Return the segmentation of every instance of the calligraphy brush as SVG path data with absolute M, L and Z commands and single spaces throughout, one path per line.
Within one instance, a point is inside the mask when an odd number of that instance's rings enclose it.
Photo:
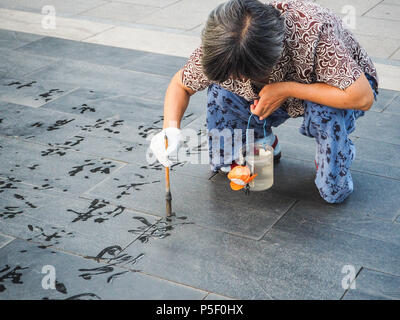
M 172 195 L 171 197 L 170 186 L 169 167 L 165 167 L 166 188 L 166 211 L 167 217 L 170 217 L 172 214 L 171 209 L 172 211 L 171 205 Z M 167 150 L 168 146 L 168 139 L 166 135 L 165 136 L 165 147 Z

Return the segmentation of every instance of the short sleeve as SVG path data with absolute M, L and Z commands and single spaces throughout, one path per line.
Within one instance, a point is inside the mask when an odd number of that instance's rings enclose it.
M 189 88 L 195 92 L 203 90 L 207 88 L 211 83 L 205 75 L 202 66 L 201 62 L 202 52 L 202 48 L 198 47 L 191 55 L 189 59 L 185 65 L 183 69 L 182 76 L 182 84 Z
M 326 24 L 322 26 L 318 42 L 316 46 L 315 57 L 315 67 L 316 81 L 325 83 L 343 90 L 350 86 L 352 84 L 361 76 L 363 72 L 360 67 L 353 58 L 350 52 L 346 47 L 333 26 L 329 24 Z

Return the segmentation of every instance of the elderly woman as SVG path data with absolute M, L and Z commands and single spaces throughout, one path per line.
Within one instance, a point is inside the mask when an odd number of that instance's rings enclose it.
M 315 183 L 323 199 L 330 203 L 340 203 L 354 191 L 350 167 L 355 156 L 355 148 L 348 135 L 354 131 L 356 119 L 370 109 L 377 94 L 378 83 L 376 70 L 365 49 L 361 47 L 351 32 L 343 27 L 341 19 L 330 11 L 314 3 L 300 0 L 278 1 L 267 4 L 254 0 L 232 0 L 219 6 L 211 12 L 202 35 L 202 45 L 194 51 L 187 63 L 173 78 L 166 93 L 164 111 L 164 130 L 152 139 L 151 148 L 161 163 L 166 166 L 171 165 L 170 155 L 176 152 L 181 139 L 180 122 L 188 105 L 190 96 L 198 91 L 208 88 L 207 129 L 211 132 L 228 129 L 233 133 L 235 129 L 243 129 L 242 139 L 245 143 L 247 126 L 252 118 L 255 139 L 264 139 L 274 147 L 274 156 L 278 160 L 280 156 L 280 145 L 271 128 L 278 126 L 290 118 L 303 117 L 300 133 L 315 139 L 317 143 Z M 238 156 L 235 148 L 221 144 L 218 150 L 213 150 L 215 144 L 209 143 L 212 170 L 228 172 Z M 166 134 L 170 147 L 165 151 L 164 138 Z M 231 152 L 224 152 L 228 147 Z

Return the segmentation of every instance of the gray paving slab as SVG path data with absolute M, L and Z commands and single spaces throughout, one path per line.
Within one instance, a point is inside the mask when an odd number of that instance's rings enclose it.
M 40 190 L 34 189 L 34 186 L 22 184 L 20 180 L 13 178 L 2 178 L 0 181 L 0 200 L 1 198 L 0 206 L 2 209 L 0 217 L 3 221 L 8 219 L 12 219 L 23 214 L 25 210 L 39 210 L 46 205 L 50 205 L 52 202 L 57 201 L 56 197 L 46 190 Z M 36 190 L 36 192 L 32 191 Z
M 335 205 L 336 211 L 347 210 L 355 210 L 367 213 L 372 216 L 393 221 L 398 216 L 400 207 L 397 201 L 397 197 L 399 185 L 399 181 L 360 172 L 352 172 L 354 187 L 354 192 L 341 204 Z M 314 202 L 315 204 L 328 205 L 320 196 L 318 191 L 314 183 L 315 175 L 315 164 L 310 161 L 304 161 L 288 158 L 283 158 L 279 164 L 275 167 L 274 176 L 274 185 L 268 192 L 271 196 L 278 195 L 300 200 L 309 200 Z M 220 175 L 216 175 L 211 179 L 224 179 Z
M 50 190 L 38 190 L 33 186 L 24 184 L 14 179 L 2 180 L 0 182 L 0 217 L 1 223 L 0 232 L 8 235 L 37 243 L 39 247 L 48 247 L 57 248 L 85 256 L 95 257 L 106 248 L 117 247 L 122 249 L 139 238 L 149 227 L 157 222 L 159 218 L 131 211 L 120 205 L 113 206 L 106 201 L 98 199 L 84 199 L 66 195 Z
M 366 138 L 380 142 L 384 142 L 394 144 L 400 144 L 400 128 L 398 124 L 400 120 L 400 115 L 380 113 L 374 112 L 367 112 L 364 117 L 360 117 L 357 121 L 357 127 L 356 131 L 352 134 L 353 136 Z
M 400 36 L 397 31 L 400 25 L 400 21 L 397 20 L 383 19 L 365 16 L 357 17 L 356 28 L 353 33 L 374 36 L 378 37 L 384 34 L 386 38 L 399 39 Z
M 266 193 L 254 193 L 248 197 L 243 193 L 235 193 L 230 189 L 228 179 L 220 184 L 209 181 L 207 175 L 199 178 L 171 172 L 171 192 L 173 196 L 173 210 L 179 214 L 184 215 L 201 225 L 257 239 L 263 236 L 266 231 L 284 215 L 294 202 L 292 198 Z M 106 199 L 112 202 L 118 202 L 129 208 L 163 216 L 165 215 L 164 180 L 164 173 L 159 166 L 150 169 L 136 165 L 127 165 L 109 179 L 98 185 L 86 194 L 91 197 Z
M 123 70 L 115 67 L 93 64 L 81 61 L 63 59 L 55 65 L 52 65 L 30 75 L 30 79 L 40 79 L 43 81 L 56 81 L 60 79 L 64 82 L 86 88 L 109 92 L 116 94 L 123 94 L 141 97 L 150 97 L 154 100 L 162 100 L 170 80 L 169 78 L 160 76 L 136 72 L 128 70 Z
M 37 109 L 10 103 L 0 102 L 0 135 L 18 137 L 31 141 L 39 142 L 45 144 L 61 143 L 71 136 L 80 132 L 84 129 L 90 128 L 97 123 L 79 116 L 50 110 Z
M 286 215 L 291 217 L 290 221 L 296 221 L 299 223 L 311 223 L 320 224 L 326 227 L 360 236 L 385 242 L 400 246 L 400 225 L 391 221 L 383 220 L 369 215 L 362 211 L 354 210 L 337 210 L 336 206 L 321 205 L 317 205 L 313 202 L 300 200 L 293 207 Z
M 122 68 L 137 71 L 161 75 L 170 77 L 174 76 L 176 72 L 182 68 L 185 64 L 187 60 L 186 58 L 178 57 L 163 55 L 153 53 L 149 53 L 123 65 Z
M 49 250 L 42 250 L 24 241 L 19 240 L 0 250 L 0 261 L 2 261 L 0 273 L 0 297 L 7 300 L 12 299 L 60 299 L 65 300 L 136 299 L 201 299 L 205 296 L 206 292 L 166 281 L 161 279 L 135 272 L 131 272 L 118 266 L 118 261 L 108 264 L 100 263 L 62 252 Z M 55 289 L 45 289 L 42 285 L 43 278 L 50 273 L 43 266 L 51 266 L 55 272 Z
M 355 144 L 357 153 L 356 158 L 352 166 L 352 169 L 359 171 L 365 172 L 399 180 L 400 178 L 400 163 L 398 157 L 400 150 L 400 146 L 397 144 L 393 144 L 382 142 L 377 143 L 368 139 L 360 138 L 353 143 Z
M 285 248 L 264 242 L 256 242 L 252 240 L 192 225 L 178 225 L 168 238 L 160 239 L 151 239 L 149 243 L 138 243 L 134 246 L 130 246 L 127 250 L 130 255 L 134 256 L 140 252 L 146 254 L 138 263 L 137 267 L 146 272 L 174 281 L 187 284 L 204 290 L 238 299 L 322 299 L 327 298 L 338 299 L 344 292 L 341 286 L 341 271 L 343 264 L 340 259 L 330 260 L 321 255 L 317 256 L 303 251 L 295 252 L 289 248 Z
M 106 1 L 100 0 L 90 0 L 83 2 L 77 0 L 73 0 L 66 2 L 62 0 L 39 0 L 34 2 L 27 0 L 20 0 L 16 1 L 10 0 L 0 0 L 0 7 L 4 8 L 24 11 L 36 13 L 40 13 L 43 7 L 47 5 L 53 5 L 56 9 L 56 13 L 62 16 L 70 16 L 97 6 L 106 3 Z
M 112 117 L 119 116 L 127 125 L 145 125 L 157 121 L 160 128 L 162 125 L 163 103 L 153 100 L 130 96 L 118 96 L 94 99 L 91 99 L 82 95 L 83 88 L 77 92 L 72 92 L 64 96 L 45 106 L 45 108 L 75 114 L 94 119 L 106 119 Z M 193 111 L 191 116 L 186 115 L 184 122 L 191 119 L 195 119 Z
M 400 270 L 400 246 L 395 244 L 369 238 L 342 231 L 317 223 L 297 218 L 295 214 L 287 214 L 264 236 L 263 241 L 285 248 L 289 247 L 295 251 L 327 257 L 341 261 L 347 261 L 342 267 L 346 265 L 356 266 L 362 266 L 393 274 L 398 274 Z
M 58 152 L 63 153 L 65 149 L 70 149 L 84 153 L 100 157 L 104 157 L 111 159 L 128 163 L 136 163 L 139 154 L 141 155 L 145 155 L 147 150 L 147 145 L 143 143 L 132 141 L 137 139 L 121 139 L 115 136 L 115 132 L 119 132 L 113 128 L 115 131 L 106 127 L 105 129 L 108 129 L 113 132 L 102 135 L 96 135 L 94 134 L 81 132 L 74 136 L 67 139 L 62 143 L 56 143 L 49 145 L 48 150 L 54 153 Z
M 0 232 L 9 236 L 26 240 L 35 244 L 40 248 L 49 248 L 61 250 L 86 257 L 96 257 L 100 254 L 115 249 L 121 251 L 136 241 L 141 241 L 145 238 L 140 236 L 153 224 L 157 221 L 156 217 L 136 213 L 119 206 L 112 206 L 101 200 L 95 200 L 84 203 L 76 199 L 67 199 L 69 203 L 59 199 L 55 200 L 50 198 L 51 204 L 38 208 L 19 209 L 18 214 L 13 217 L 10 216 L 10 209 L 2 210 Z M 6 202 L 3 198 L 0 202 Z
M 123 0 L 122 2 L 137 4 L 161 8 L 166 7 L 180 0 Z
M 197 27 L 200 24 L 206 21 L 209 14 L 218 4 L 225 1 L 206 0 L 208 1 L 202 1 L 202 6 L 195 6 L 189 1 L 179 1 L 170 6 L 169 6 L 162 10 L 156 10 L 151 14 L 137 21 L 138 23 L 145 24 L 150 24 L 154 26 L 187 30 Z M 175 17 L 172 20 L 171 17 Z
M 357 277 L 355 283 L 357 288 L 350 290 L 348 290 L 343 298 L 345 300 L 400 300 L 400 276 L 396 276 L 388 274 L 383 273 L 378 271 L 366 269 L 363 268 Z
M 96 257 L 98 253 L 102 251 L 105 247 L 120 246 L 128 245 L 131 242 L 121 243 L 109 242 L 109 238 L 103 239 L 100 243 L 98 238 L 91 238 L 88 236 L 71 230 L 63 226 L 53 224 L 49 224 L 44 221 L 40 220 L 28 215 L 20 214 L 11 219 L 4 219 L 0 225 L 0 232 L 9 236 L 28 241 L 38 248 L 43 249 L 49 248 L 54 249 L 58 249 L 75 254 L 83 256 L 89 256 Z
M 144 216 L 131 211 L 120 205 L 115 206 L 106 201 L 97 199 L 84 199 L 46 190 L 37 190 L 32 186 L 19 183 L 14 180 L 0 180 L 0 202 L 2 209 L 1 217 L 3 221 L 13 219 L 17 216 L 26 215 L 45 222 L 60 226 L 66 226 L 70 229 L 93 237 L 97 237 L 98 239 L 117 236 L 121 233 L 128 233 L 126 228 L 137 229 L 143 228 L 148 225 L 143 222 L 145 218 L 151 224 L 158 220 L 153 216 Z M 114 232 L 106 233 L 107 228 L 109 230 L 114 229 Z M 132 240 L 135 236 L 131 235 L 128 239 Z
M 136 60 L 149 53 L 147 53 L 140 51 L 101 45 L 75 41 L 50 37 L 45 37 L 37 41 L 31 42 L 28 44 L 18 48 L 18 52 L 26 53 L 57 58 L 64 58 L 88 62 L 101 65 L 106 65 L 118 67 Z
M 198 113 L 204 115 L 206 115 L 207 111 L 207 90 L 203 90 L 196 93 L 195 95 L 191 96 L 188 108 L 186 112 L 190 114 L 192 112 Z
M 367 12 L 365 16 L 383 19 L 396 20 L 400 21 L 400 8 L 398 4 L 390 4 L 380 3 L 369 11 Z
M 2 78 L 0 81 L 0 101 L 8 102 L 33 107 L 39 107 L 69 92 L 77 87 L 74 85 L 56 81 L 49 81 L 35 80 L 24 78 Z
M 397 95 L 394 99 L 388 106 L 385 111 L 385 113 L 395 114 L 396 115 L 400 115 L 400 95 Z
M 152 7 L 129 3 L 117 1 L 112 1 L 102 5 L 86 11 L 81 14 L 81 16 L 86 17 L 90 17 L 103 19 L 113 21 L 117 21 L 133 23 L 137 22 L 138 20 L 147 16 L 152 13 L 155 9 Z
M 4 48 L 11 49 L 16 49 L 29 43 L 40 39 L 44 37 L 40 35 L 31 34 L 27 33 L 1 29 L 0 32 L 0 47 L 6 49 Z
M 20 77 L 35 71 L 41 68 L 55 63 L 59 59 L 38 55 L 34 55 L 21 52 L 18 52 L 14 50 L 0 48 L 0 53 L 2 57 L 0 63 L 0 70 L 3 74 L 2 78 L 7 77 L 11 78 Z
M 55 189 L 75 194 L 80 194 L 89 189 L 111 174 L 115 170 L 121 168 L 124 164 L 111 160 L 82 154 L 69 150 L 65 150 L 65 152 L 53 152 L 43 146 L 14 139 L 5 138 L 1 140 L 1 150 L 0 159 L 2 163 L 7 163 L 7 166 L 2 166 L 0 170 L 0 176 L 16 178 L 27 183 L 33 184 L 40 189 Z
M 392 56 L 395 51 L 399 48 L 399 43 L 397 39 L 387 38 L 376 36 L 368 35 L 356 34 L 356 39 L 374 60 L 375 63 L 377 58 L 386 59 L 390 59 L 389 62 L 394 62 L 394 57 Z M 376 108 L 372 107 L 372 111 Z

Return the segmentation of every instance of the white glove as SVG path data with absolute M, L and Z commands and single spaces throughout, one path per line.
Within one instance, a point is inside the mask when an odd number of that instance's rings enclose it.
M 173 127 L 168 128 L 164 129 L 153 137 L 150 144 L 150 148 L 158 160 L 164 167 L 169 167 L 174 163 L 168 158 L 173 156 L 176 160 L 178 151 L 183 139 L 182 134 L 180 129 Z M 167 136 L 168 142 L 168 149 L 165 148 L 165 136 Z

